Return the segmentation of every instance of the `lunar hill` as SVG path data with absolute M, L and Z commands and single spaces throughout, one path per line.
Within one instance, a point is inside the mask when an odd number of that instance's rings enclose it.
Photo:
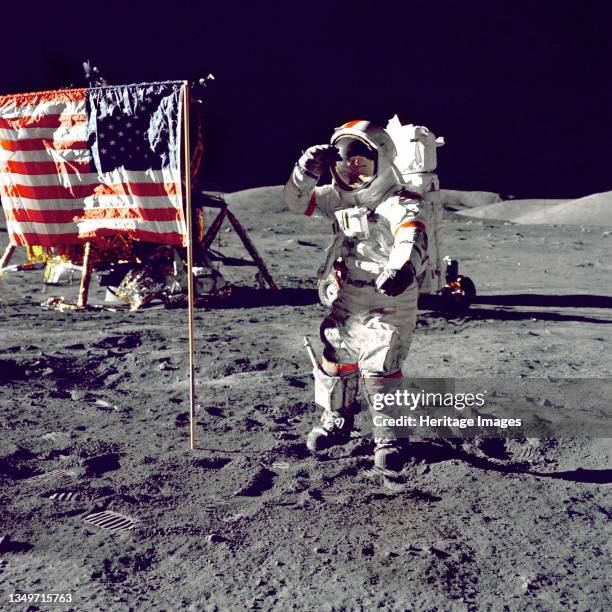
M 483 219 L 493 219 L 511 221 L 518 224 L 530 224 L 596 226 L 612 226 L 612 191 L 589 195 L 578 199 L 570 200 L 532 199 L 503 201 L 460 211 L 461 215 Z

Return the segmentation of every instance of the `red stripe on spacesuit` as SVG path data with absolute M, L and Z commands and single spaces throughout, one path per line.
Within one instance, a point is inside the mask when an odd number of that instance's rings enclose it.
M 313 213 L 316 207 L 316 199 L 314 191 L 310 198 L 306 211 L 303 213 L 307 216 L 311 216 Z
M 409 221 L 401 224 L 396 230 L 394 235 L 396 235 L 401 229 L 406 228 L 416 228 L 426 232 L 427 228 L 426 224 L 420 221 Z
M 364 376 L 364 378 L 367 382 L 368 385 L 377 386 L 384 386 L 389 379 L 397 379 L 402 378 L 403 375 L 401 370 L 399 370 L 390 374 L 381 376 Z
M 324 356 L 323 358 L 323 368 L 330 374 L 346 374 L 356 372 L 358 369 L 358 364 L 339 364 L 328 361 Z

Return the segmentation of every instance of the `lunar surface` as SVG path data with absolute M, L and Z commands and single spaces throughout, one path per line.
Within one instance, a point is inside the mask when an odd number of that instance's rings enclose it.
M 316 299 L 315 274 L 332 233 L 327 220 L 290 214 L 282 201 L 280 186 L 228 194 L 230 206 L 257 246 L 280 290 L 259 290 L 254 267 L 220 265 L 220 270 L 237 288 L 232 299 L 195 310 L 197 419 L 196 450 L 189 450 L 187 310 L 154 305 L 135 312 L 104 310 L 61 312 L 39 306 L 51 295 L 76 296 L 77 285 L 44 289 L 41 271 L 8 273 L 0 279 L 0 500 L 0 572 L 2 609 L 147 610 L 345 610 L 610 609 L 610 486 L 612 474 L 610 439 L 596 438 L 490 440 L 485 444 L 449 444 L 439 439 L 414 441 L 408 462 L 397 479 L 373 472 L 369 437 L 356 435 L 349 444 L 311 457 L 303 443 L 319 412 L 313 404 L 311 364 L 301 342 L 307 334 L 318 351 L 318 324 L 327 311 Z M 610 193 L 569 201 L 502 201 L 497 194 L 450 192 L 445 195 L 444 231 L 446 250 L 478 287 L 478 299 L 466 313 L 452 317 L 423 307 L 404 371 L 413 376 L 564 379 L 610 377 L 612 317 L 612 227 Z M 212 251 L 239 258 L 248 257 L 233 229 L 224 225 Z M 64 594 L 64 603 L 10 603 L 10 596 L 24 594 Z M 90 302 L 102 304 L 105 290 L 93 281 Z M 356 422 L 363 432 L 370 417 L 364 407 Z M 7 246 L 6 230 L 0 231 L 0 248 Z M 12 263 L 24 261 L 21 248 Z

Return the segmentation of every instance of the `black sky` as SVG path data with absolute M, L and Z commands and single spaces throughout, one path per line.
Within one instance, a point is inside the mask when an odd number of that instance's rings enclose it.
M 485 189 L 523 197 L 574 197 L 611 189 L 611 54 L 605 2 L 464 0 L 371 2 L 270 0 L 243 2 L 235 0 L 191 2 L 180 0 L 161 2 L 82 0 L 46 0 L 3 8 L 3 61 L 1 67 L 1 94 L 83 84 L 81 61 L 90 57 L 114 84 L 199 77 L 214 73 L 214 86 L 207 88 L 205 107 L 208 152 L 204 168 L 208 186 L 228 190 L 283 183 L 301 149 L 329 139 L 334 126 L 351 119 L 369 118 L 383 123 L 396 112 L 406 122 L 424 124 L 448 141 L 439 154 L 439 174 L 443 186 L 462 189 Z

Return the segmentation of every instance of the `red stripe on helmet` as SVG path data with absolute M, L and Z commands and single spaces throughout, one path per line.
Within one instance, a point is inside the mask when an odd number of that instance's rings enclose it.
M 351 128 L 357 125 L 358 124 L 363 122 L 363 120 L 354 120 L 346 123 L 341 127 L 346 128 Z

